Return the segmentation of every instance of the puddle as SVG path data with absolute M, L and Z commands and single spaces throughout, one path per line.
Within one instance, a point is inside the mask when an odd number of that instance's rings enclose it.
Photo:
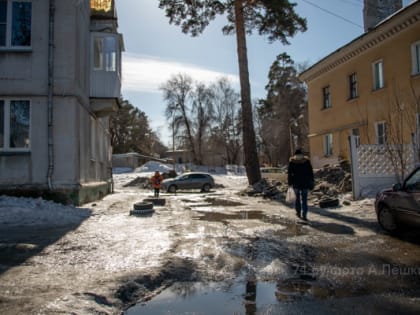
M 202 315 L 225 314 L 238 314 L 254 315 L 265 309 L 264 314 L 276 314 L 266 311 L 270 309 L 270 305 L 277 304 L 276 289 L 276 283 L 264 282 L 258 283 L 250 282 L 244 283 L 235 283 L 230 285 L 225 283 L 211 283 L 207 284 L 199 283 L 178 283 L 167 289 L 150 301 L 133 307 L 126 311 L 124 315 L 131 315 L 152 314 L 156 315 L 181 314 L 198 314 Z
M 213 206 L 223 206 L 232 207 L 244 205 L 243 203 L 231 200 L 211 198 L 206 198 L 204 201 L 208 203 Z
M 152 314 L 156 315 L 181 314 L 207 315 L 220 314 L 250 315 L 263 314 L 284 314 L 299 310 L 303 303 L 327 300 L 331 297 L 335 297 L 336 293 L 327 286 L 316 285 L 312 282 L 299 279 L 289 279 L 282 283 L 270 282 L 256 282 L 252 281 L 246 282 L 222 283 L 197 283 L 187 282 L 174 284 L 149 301 L 130 308 L 123 314 L 128 315 L 135 315 Z M 316 313 L 315 309 L 311 310 Z
M 199 215 L 198 220 L 208 221 L 215 222 L 225 222 L 229 220 L 262 220 L 265 216 L 262 211 L 241 211 L 233 213 L 210 212 L 196 211 Z
M 201 200 L 201 204 L 199 200 L 187 199 L 181 199 L 182 202 L 189 203 L 194 203 L 194 207 L 219 206 L 230 207 L 243 206 L 244 204 L 237 201 L 230 200 L 217 198 L 212 198 L 208 197 L 203 200 Z
M 238 220 L 259 220 L 262 222 L 270 224 L 274 224 L 279 227 L 274 233 L 280 237 L 292 237 L 306 235 L 308 232 L 306 228 L 302 225 L 287 221 L 283 219 L 266 215 L 263 211 L 253 210 L 248 211 L 242 211 L 227 213 L 208 211 L 194 211 L 198 214 L 193 218 L 201 221 L 215 222 L 219 222 L 225 225 L 229 225 L 229 221 Z

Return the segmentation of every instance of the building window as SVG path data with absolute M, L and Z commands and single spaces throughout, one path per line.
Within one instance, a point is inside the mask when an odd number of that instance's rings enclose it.
M 358 128 L 354 128 L 353 130 L 352 128 L 352 136 L 354 136 L 357 148 L 358 147 L 360 146 L 360 130 Z
M 94 70 L 99 71 L 104 71 L 113 72 L 117 71 L 117 62 L 118 42 L 116 36 L 94 36 L 94 44 L 93 42 L 94 47 L 93 52 L 94 50 Z
M 328 157 L 333 155 L 333 136 L 331 133 L 324 136 L 324 155 Z
M 382 145 L 386 144 L 387 139 L 386 138 L 386 123 L 384 122 L 378 122 L 376 123 L 375 124 L 375 129 L 376 139 L 376 143 Z
M 416 75 L 420 74 L 420 41 L 415 43 L 412 46 L 412 74 L 415 75 Z
M 323 88 L 323 109 L 326 109 L 331 107 L 330 90 L 329 86 Z
M 23 47 L 27 48 L 31 46 L 31 30 L 32 8 L 32 3 L 29 1 L 0 0 L 0 48 L 16 48 Z
M 27 150 L 30 146 L 30 101 L 26 100 L 0 100 L 0 150 Z
M 373 64 L 373 81 L 374 79 L 373 85 L 374 83 L 373 89 L 376 90 L 380 89 L 384 87 L 384 78 L 383 67 L 383 63 L 382 61 L 378 61 Z
M 357 78 L 357 77 L 356 73 L 354 73 L 349 76 L 349 98 L 352 99 L 357 98 L 358 96 Z

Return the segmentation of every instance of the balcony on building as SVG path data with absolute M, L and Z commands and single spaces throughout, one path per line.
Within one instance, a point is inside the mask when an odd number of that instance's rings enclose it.
M 117 32 L 117 25 L 115 5 L 113 0 L 91 0 L 91 44 L 90 51 L 91 58 L 90 81 L 90 91 L 91 107 L 94 112 L 99 116 L 107 115 L 118 109 L 118 100 L 121 96 L 121 54 L 124 49 L 123 36 Z

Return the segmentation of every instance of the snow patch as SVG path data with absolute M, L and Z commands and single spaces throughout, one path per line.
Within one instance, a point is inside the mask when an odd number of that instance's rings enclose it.
M 48 226 L 64 226 L 78 223 L 90 216 L 91 212 L 90 210 L 71 206 L 67 206 L 50 201 L 44 200 L 40 198 L 35 199 L 31 198 L 0 196 L 0 226 L 4 225 L 11 226 L 45 225 Z
M 134 172 L 139 173 L 145 173 L 154 172 L 158 171 L 162 173 L 168 172 L 174 169 L 172 165 L 165 164 L 158 162 L 154 161 L 150 161 L 135 169 Z

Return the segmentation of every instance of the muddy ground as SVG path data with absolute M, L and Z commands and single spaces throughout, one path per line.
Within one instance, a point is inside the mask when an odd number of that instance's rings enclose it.
M 294 210 L 277 201 L 239 195 L 238 191 L 246 186 L 244 181 L 240 185 L 236 178 L 216 177 L 216 181 L 223 181 L 225 188 L 217 188 L 206 194 L 195 192 L 180 192 L 175 195 L 161 194 L 166 201 L 166 206 L 155 206 L 155 212 L 147 216 L 129 216 L 133 203 L 153 195 L 150 190 L 118 185 L 115 194 L 80 208 L 80 222 L 69 225 L 6 228 L 0 224 L 0 314 L 121 314 L 122 310 L 129 314 L 154 314 L 147 311 L 147 302 L 170 288 L 184 296 L 191 296 L 197 285 L 243 286 L 244 290 L 237 302 L 238 310 L 225 309 L 227 314 L 420 314 L 420 233 L 408 230 L 399 237 L 392 237 L 381 231 L 376 221 L 372 200 L 366 200 L 330 209 L 311 207 L 308 224 L 294 217 Z M 256 295 L 273 296 L 272 300 L 263 305 L 256 306 Z M 213 314 L 210 303 L 205 314 Z M 137 310 L 129 307 L 140 304 Z

